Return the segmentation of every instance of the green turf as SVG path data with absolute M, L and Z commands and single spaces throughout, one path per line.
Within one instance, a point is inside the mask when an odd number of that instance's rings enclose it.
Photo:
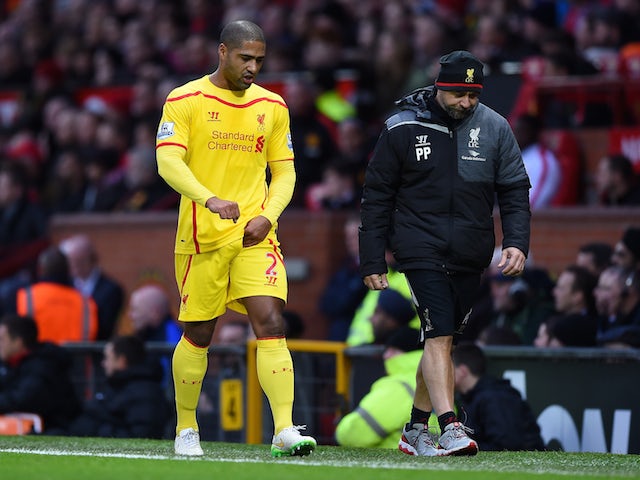
M 551 452 L 481 452 L 475 457 L 416 458 L 405 455 L 395 450 L 361 449 L 327 446 L 321 446 L 309 457 L 271 459 L 268 445 L 252 445 L 203 442 L 204 457 L 193 459 L 175 458 L 171 441 L 134 440 L 128 439 L 85 439 L 58 437 L 23 436 L 19 437 L 0 437 L 0 477 L 9 480 L 99 480 L 103 479 L 116 480 L 183 480 L 201 478 L 214 480 L 260 480 L 264 479 L 293 480 L 383 480 L 394 479 L 483 480 L 534 479 L 538 480 L 584 478 L 595 479 L 640 478 L 640 455 L 631 455 Z

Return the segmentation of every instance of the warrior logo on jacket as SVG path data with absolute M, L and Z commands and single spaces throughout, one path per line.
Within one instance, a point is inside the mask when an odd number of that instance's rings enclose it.
M 415 150 L 416 156 L 416 161 L 427 160 L 431 152 L 431 143 L 428 139 L 428 135 L 417 135 L 416 138 Z

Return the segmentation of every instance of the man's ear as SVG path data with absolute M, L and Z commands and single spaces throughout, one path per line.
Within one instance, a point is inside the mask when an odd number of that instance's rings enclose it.
M 457 368 L 458 373 L 464 378 L 468 377 L 471 373 L 469 367 L 466 365 L 462 363 L 455 365 L 455 368 Z
M 24 339 L 19 336 L 11 337 L 10 335 L 9 337 L 12 342 L 16 342 L 17 345 L 20 351 L 24 351 L 26 350 L 26 346 L 24 340 Z
M 127 368 L 128 368 L 128 364 L 126 356 L 123 354 L 119 355 L 115 355 L 115 361 L 118 370 L 123 370 Z

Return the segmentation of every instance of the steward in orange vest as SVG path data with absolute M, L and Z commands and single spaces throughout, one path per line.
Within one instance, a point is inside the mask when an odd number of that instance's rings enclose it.
M 19 290 L 17 294 L 17 314 L 30 316 L 36 320 L 38 328 L 38 342 L 48 341 L 59 344 L 67 342 L 92 341 L 97 339 L 98 322 L 97 307 L 93 299 L 84 297 L 79 291 L 72 287 L 67 260 L 62 252 L 55 246 L 49 248 L 42 252 L 38 259 L 38 282 Z

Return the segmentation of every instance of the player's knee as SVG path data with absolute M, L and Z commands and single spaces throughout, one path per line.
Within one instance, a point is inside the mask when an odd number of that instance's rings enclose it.
M 274 311 L 266 312 L 254 320 L 254 327 L 257 338 L 266 337 L 274 337 L 285 336 L 286 333 L 285 322 L 284 318 L 281 313 Z
M 201 347 L 208 347 L 211 343 L 216 322 L 214 319 L 213 321 L 199 322 L 184 322 L 184 336 L 192 343 Z

